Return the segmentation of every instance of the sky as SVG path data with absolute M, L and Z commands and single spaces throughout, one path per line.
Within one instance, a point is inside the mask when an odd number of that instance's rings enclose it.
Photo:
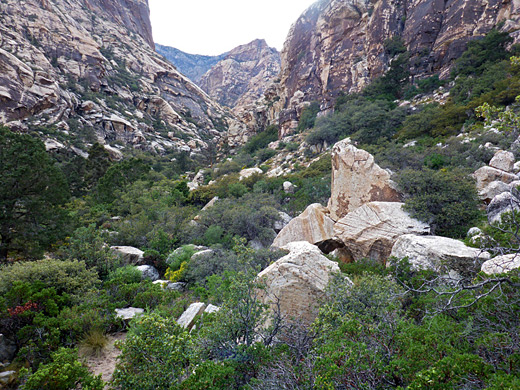
M 153 33 L 155 42 L 164 45 L 171 46 L 191 54 L 218 55 L 256 39 L 265 39 L 270 46 L 281 50 L 291 25 L 295 22 L 302 12 L 317 0 L 162 0 L 149 0 Z

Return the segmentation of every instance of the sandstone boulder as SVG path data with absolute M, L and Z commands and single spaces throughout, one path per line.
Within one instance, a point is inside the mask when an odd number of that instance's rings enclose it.
M 242 180 L 250 177 L 256 174 L 263 174 L 263 171 L 259 168 L 255 168 L 250 168 L 241 170 L 239 174 L 239 180 Z
M 144 252 L 135 247 L 125 246 L 112 246 L 111 248 L 115 253 L 121 257 L 125 264 L 137 264 L 143 260 Z
M 144 309 L 140 308 L 128 307 L 130 308 L 115 309 L 116 314 L 116 318 L 119 318 L 125 321 L 131 320 L 132 319 L 137 316 L 141 315 L 144 313 Z
M 220 307 L 210 304 L 208 304 L 204 311 L 204 313 L 209 314 L 215 313 L 219 311 L 220 309 Z
M 504 192 L 494 197 L 487 207 L 486 211 L 489 224 L 495 224 L 500 222 L 502 215 L 507 212 L 510 212 L 514 210 L 519 211 L 520 209 L 520 200 L 511 193 L 509 192 Z
M 293 218 L 286 213 L 280 211 L 279 214 L 280 219 L 276 221 L 275 222 L 273 226 L 274 232 L 278 233 L 285 227 L 290 223 Z
M 400 201 L 401 197 L 390 177 L 390 173 L 380 167 L 375 163 L 374 158 L 371 154 L 352 145 L 349 139 L 337 142 L 332 149 L 332 179 L 331 196 L 328 206 L 330 213 L 330 217 L 335 221 L 337 221 L 348 213 L 356 209 L 366 203 L 375 201 L 396 202 Z
M 490 259 L 490 254 L 479 249 L 467 247 L 463 242 L 449 238 L 437 236 L 419 236 L 408 234 L 398 238 L 391 251 L 391 256 L 401 259 L 407 257 L 413 268 L 425 270 L 429 269 L 438 272 L 446 271 L 446 273 L 452 270 L 462 275 L 475 268 L 476 261 Z
M 488 203 L 494 198 L 498 195 L 507 192 L 511 191 L 511 186 L 501 181 L 493 181 L 483 189 L 484 190 L 479 191 L 479 198 L 487 203 Z
M 391 253 L 393 245 L 399 237 L 405 234 L 413 234 L 422 235 L 429 234 L 430 229 L 428 225 L 413 218 L 402 209 L 403 203 L 395 202 L 370 202 L 348 214 L 337 222 L 334 227 L 334 236 L 345 245 L 343 252 L 350 255 L 350 261 L 356 261 L 365 258 L 370 258 L 384 263 Z
M 206 307 L 206 303 L 198 302 L 196 303 L 192 303 L 181 316 L 176 322 L 182 327 L 189 330 L 193 327 L 197 318 L 203 313 Z
M 141 272 L 141 276 L 143 280 L 146 279 L 150 280 L 153 282 L 158 280 L 160 276 L 158 271 L 155 267 L 148 265 L 144 265 L 140 266 L 135 267 Z
M 497 274 L 506 273 L 518 268 L 520 268 L 520 254 L 510 254 L 508 255 L 499 256 L 485 262 L 482 266 L 481 271 L 489 275 L 493 275 Z
M 295 192 L 296 186 L 292 183 L 288 181 L 285 181 L 283 184 L 283 188 L 284 192 L 288 194 L 292 194 Z
M 258 279 L 265 283 L 267 289 L 260 291 L 260 299 L 262 303 L 273 305 L 278 298 L 282 316 L 288 320 L 300 320 L 309 324 L 313 321 L 318 313 L 319 301 L 325 297 L 325 289 L 331 278 L 332 273 L 339 272 L 338 264 L 325 257 L 317 247 L 305 241 L 291 243 L 283 247 L 291 253 L 281 258 L 258 274 Z
M 317 203 L 311 205 L 300 215 L 292 220 L 282 229 L 273 242 L 272 246 L 280 248 L 292 242 L 302 241 L 306 241 L 312 244 L 316 244 L 329 239 L 333 237 L 333 230 L 334 224 L 333 220 L 329 217 L 329 213 L 328 209 Z
M 508 151 L 499 150 L 495 153 L 494 157 L 490 160 L 489 166 L 506 172 L 512 173 L 514 169 L 515 159 L 514 154 Z
M 518 178 L 516 175 L 488 166 L 484 166 L 475 171 L 473 175 L 476 180 L 476 186 L 479 193 L 482 191 L 494 181 L 500 181 L 506 184 L 508 184 L 518 180 Z

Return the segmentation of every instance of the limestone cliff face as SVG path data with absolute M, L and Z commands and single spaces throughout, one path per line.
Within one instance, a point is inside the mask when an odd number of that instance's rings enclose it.
M 520 27 L 520 1 L 514 0 L 320 0 L 306 10 L 291 28 L 281 54 L 282 60 L 280 99 L 276 104 L 282 126 L 282 135 L 292 128 L 306 102 L 320 101 L 323 111 L 331 108 L 340 91 L 351 92 L 358 91 L 387 70 L 391 58 L 385 54 L 384 43 L 389 37 L 401 36 L 411 55 L 412 76 L 422 77 L 436 73 L 447 77 L 452 61 L 461 55 L 469 40 L 484 35 L 501 22 L 505 22 L 501 29 L 512 32 L 518 41 L 520 35 L 517 31 Z
M 50 137 L 62 144 L 76 146 L 80 136 L 85 143 L 98 142 L 158 151 L 179 150 L 198 154 L 211 143 L 218 143 L 229 127 L 238 133 L 241 125 L 200 89 L 154 51 L 147 0 L 3 0 L 0 4 L 0 123 L 21 131 L 36 130 L 43 137 Z

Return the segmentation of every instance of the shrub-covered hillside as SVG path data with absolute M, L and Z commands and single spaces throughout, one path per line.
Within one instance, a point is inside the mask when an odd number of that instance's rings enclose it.
M 429 79 L 409 81 L 410 59 L 398 38 L 385 43 L 394 59 L 388 72 L 357 95 L 343 94 L 331 115 L 317 117 L 320 108 L 311 104 L 303 113 L 295 135 L 279 140 L 277 126 L 266 127 L 235 153 L 203 167 L 182 154 L 165 157 L 140 152 L 115 162 L 101 145 L 93 143 L 86 158 L 46 152 L 42 141 L 0 127 L 0 361 L 0 384 L 11 389 L 249 389 L 520 389 L 520 276 L 515 255 L 519 252 L 518 192 L 511 172 L 507 190 L 508 202 L 497 220 L 492 218 L 471 174 L 488 165 L 499 148 L 518 158 L 518 102 L 520 79 L 517 51 L 508 35 L 493 30 L 487 37 L 472 42 L 454 66 L 449 80 Z M 366 256 L 353 262 L 342 257 L 338 236 L 316 243 L 340 271 L 328 276 L 329 283 L 322 283 L 320 265 L 329 261 L 320 254 L 304 263 L 304 254 L 272 247 L 273 240 L 294 216 L 298 222 L 310 204 L 329 202 L 335 168 L 333 144 L 350 136 L 355 154 L 362 148 L 372 154 L 379 169 L 392 178 L 410 216 L 419 220 L 430 233 L 470 250 L 481 247 L 486 253 L 454 266 L 463 257 L 425 258 L 439 267 L 419 267 L 413 258 Z M 104 355 L 110 336 L 125 333 L 112 380 L 107 384 L 92 372 L 85 359 Z M 275 287 L 264 280 L 290 281 L 288 291 L 299 299 L 293 306 L 306 306 L 318 295 L 313 321 L 284 314 L 283 297 L 265 298 Z M 200 301 L 212 308 L 189 323 L 179 318 Z M 309 268 L 310 281 L 322 288 L 298 295 Z M 142 309 L 142 314 L 128 321 L 116 309 Z M 481 268 L 489 258 L 496 268 Z M 283 272 L 296 269 L 294 279 Z M 505 255 L 510 263 L 496 263 Z M 273 279 L 257 277 L 261 271 Z

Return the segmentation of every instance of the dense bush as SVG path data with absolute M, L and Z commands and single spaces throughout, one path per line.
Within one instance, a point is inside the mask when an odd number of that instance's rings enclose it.
M 302 131 L 313 128 L 318 114 L 320 111 L 320 106 L 318 102 L 312 102 L 309 106 L 305 107 L 302 111 L 297 128 L 297 131 L 301 132 Z
M 432 233 L 456 238 L 464 237 L 468 229 L 476 223 L 480 215 L 478 208 L 480 203 L 474 183 L 463 170 L 443 170 L 437 171 L 426 168 L 419 171 L 409 170 L 401 172 L 398 176 L 397 181 L 400 187 L 407 196 L 404 208 L 411 212 L 411 216 L 430 224 Z

